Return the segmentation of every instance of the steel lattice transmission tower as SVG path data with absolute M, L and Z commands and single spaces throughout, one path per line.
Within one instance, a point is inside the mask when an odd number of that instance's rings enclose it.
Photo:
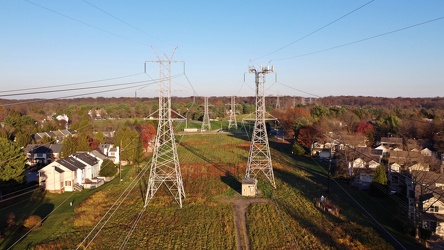
M 158 57 L 158 61 L 150 61 L 158 63 L 159 67 L 159 120 L 152 159 L 145 203 L 145 207 L 154 196 L 157 190 L 164 184 L 182 208 L 182 200 L 185 196 L 177 150 L 172 122 L 171 111 L 171 64 L 179 61 L 166 60 L 162 60 Z
M 277 94 L 276 107 L 274 108 L 279 109 L 280 109 L 280 96 L 278 95 Z
M 209 117 L 208 106 L 208 97 L 204 97 L 204 113 L 203 120 L 201 128 L 201 131 L 210 130 L 211 130 L 211 125 Z
M 255 179 L 259 173 L 263 173 L 270 182 L 274 188 L 276 188 L 269 146 L 268 138 L 265 121 L 265 116 L 266 112 L 265 107 L 265 75 L 274 72 L 274 67 L 270 68 L 262 68 L 262 65 L 259 71 L 252 67 L 249 68 L 249 73 L 255 73 L 256 93 L 256 113 L 254 128 L 250 148 L 249 156 L 246 171 L 245 179 Z
M 236 107 L 235 100 L 235 96 L 232 96 L 231 99 L 230 109 L 230 113 L 229 120 L 228 129 L 231 129 L 233 126 L 236 130 L 238 128 L 236 118 L 236 114 L 235 105 Z

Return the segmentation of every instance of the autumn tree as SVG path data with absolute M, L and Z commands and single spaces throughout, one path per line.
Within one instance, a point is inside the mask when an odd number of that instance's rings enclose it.
M 317 141 L 323 141 L 325 137 L 324 133 L 316 128 L 316 127 L 312 125 L 310 126 L 306 126 L 302 127 L 299 131 L 299 136 L 298 134 L 297 140 L 301 145 L 307 148 L 311 148 L 312 144 Z
M 156 131 L 152 123 L 144 123 L 146 124 L 141 124 L 138 126 L 137 127 L 137 131 L 138 131 L 140 135 L 140 139 L 145 150 L 145 152 L 146 152 L 150 142 L 154 139 L 156 135 Z
M 0 153 L 1 157 L 0 162 L 0 180 L 4 181 L 8 181 L 13 180 L 13 181 L 22 182 L 24 179 L 24 172 L 26 169 L 26 156 L 19 145 L 14 142 L 8 140 L 0 137 Z
M 273 114 L 279 121 L 283 128 L 287 131 L 293 131 L 295 123 L 298 119 L 304 119 L 300 117 L 304 117 L 306 120 L 311 119 L 309 111 L 305 108 L 301 107 L 293 107 L 286 110 L 274 110 Z M 301 126 L 310 124 L 307 122 L 302 122 Z

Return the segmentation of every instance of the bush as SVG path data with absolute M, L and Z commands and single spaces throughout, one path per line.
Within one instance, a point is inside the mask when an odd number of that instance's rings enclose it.
M 8 215 L 7 222 L 8 227 L 12 228 L 15 225 L 16 221 L 16 217 L 14 213 L 12 212 L 11 211 Z
M 292 153 L 296 155 L 304 155 L 305 153 L 305 151 L 303 147 L 297 142 L 295 142 L 292 147 Z
M 99 175 L 105 177 L 111 177 L 117 174 L 117 169 L 115 165 L 111 160 L 107 159 L 105 159 L 102 164 L 101 167 L 101 171 L 100 169 Z
M 23 225 L 26 229 L 31 229 L 35 227 L 40 227 L 42 223 L 42 220 L 40 216 L 36 215 L 32 215 L 25 219 Z

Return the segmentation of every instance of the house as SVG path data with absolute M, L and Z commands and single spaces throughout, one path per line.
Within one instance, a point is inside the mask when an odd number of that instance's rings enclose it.
M 66 129 L 62 130 L 56 130 L 54 131 L 37 133 L 33 135 L 35 141 L 38 142 L 42 140 L 45 137 L 52 139 L 52 141 L 56 142 L 57 143 L 62 143 L 64 139 L 70 135 L 72 136 L 76 136 L 77 134 L 78 133 L 74 130 L 69 129 Z
M 99 173 L 102 161 L 91 155 L 87 153 L 77 153 L 72 155 L 72 157 L 85 164 L 86 165 L 85 170 L 84 176 L 84 180 L 92 180 L 99 176 Z
M 118 164 L 120 161 L 120 151 L 119 146 L 116 146 L 112 144 L 100 144 L 98 147 L 98 149 L 102 154 L 106 156 L 116 164 Z
M 257 179 L 253 179 L 249 178 L 247 179 L 243 179 L 242 182 L 242 196 L 247 196 L 252 197 L 256 196 L 257 184 Z
M 40 185 L 45 187 L 45 190 L 50 191 L 48 192 L 62 193 L 66 191 L 73 191 L 82 189 L 81 185 L 84 181 L 85 171 L 86 164 L 83 163 L 72 157 L 67 157 L 51 163 L 40 170 L 39 171 L 39 181 Z
M 381 137 L 380 144 L 381 145 L 386 147 L 390 149 L 398 148 L 402 148 L 403 146 L 403 139 L 398 137 Z
M 395 172 L 400 173 L 401 169 L 401 167 L 398 163 L 394 163 L 390 165 L 389 164 L 389 169 L 390 171 L 388 172 Z
M 422 171 L 429 171 L 430 167 L 429 168 L 429 164 L 423 163 L 417 163 L 412 165 L 408 168 L 408 169 L 410 173 L 415 170 Z
M 377 168 L 380 164 L 381 163 L 374 160 L 369 160 L 371 161 L 367 162 L 369 170 L 370 169 L 376 169 L 376 166 Z
M 419 200 L 420 210 L 422 213 L 422 220 L 421 222 L 422 228 L 427 229 L 440 236 L 444 236 L 444 198 L 442 197 L 444 193 L 441 194 L 437 193 L 427 193 L 429 194 L 422 195 Z
M 424 229 L 432 231 L 433 233 L 442 237 L 444 236 L 444 189 L 443 191 L 444 183 L 444 175 L 431 172 L 429 172 L 414 170 L 412 173 L 412 177 L 410 180 L 414 189 L 414 200 L 418 200 L 416 209 L 414 201 L 408 210 L 419 212 L 420 224 Z
M 28 144 L 23 150 L 27 156 L 28 162 L 28 164 L 32 166 L 37 165 L 45 165 L 56 160 L 60 159 L 60 155 L 62 148 L 63 144 Z
M 364 160 L 360 158 L 356 158 L 352 163 L 352 168 L 365 168 L 365 164 Z
M 377 147 L 376 146 L 375 150 L 380 150 L 382 151 L 382 155 L 384 156 L 388 155 L 389 151 L 390 151 L 389 148 L 383 145 L 381 145 Z
M 397 151 L 391 150 L 389 154 L 388 164 L 389 163 L 390 164 L 397 163 L 402 166 L 410 164 L 417 162 L 419 162 L 421 156 L 420 152 L 410 151 Z
M 361 190 L 368 190 L 372 181 L 373 181 L 374 176 L 374 172 L 373 170 L 365 169 L 359 169 L 354 173 L 355 175 L 355 177 L 352 182 L 352 186 L 356 186 L 357 187 Z
M 421 155 L 426 156 L 430 156 L 430 158 L 433 154 L 433 153 L 430 149 L 426 148 L 425 148 L 420 151 Z
M 322 149 L 319 153 L 319 158 L 323 160 L 327 160 L 331 159 L 332 155 L 331 149 L 329 148 L 326 148 Z

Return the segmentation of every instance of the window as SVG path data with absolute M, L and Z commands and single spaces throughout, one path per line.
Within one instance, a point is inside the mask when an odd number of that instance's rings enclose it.
M 426 210 L 429 212 L 434 213 L 438 213 L 439 211 L 439 206 L 431 206 Z
M 71 181 L 65 181 L 65 186 L 71 186 Z

